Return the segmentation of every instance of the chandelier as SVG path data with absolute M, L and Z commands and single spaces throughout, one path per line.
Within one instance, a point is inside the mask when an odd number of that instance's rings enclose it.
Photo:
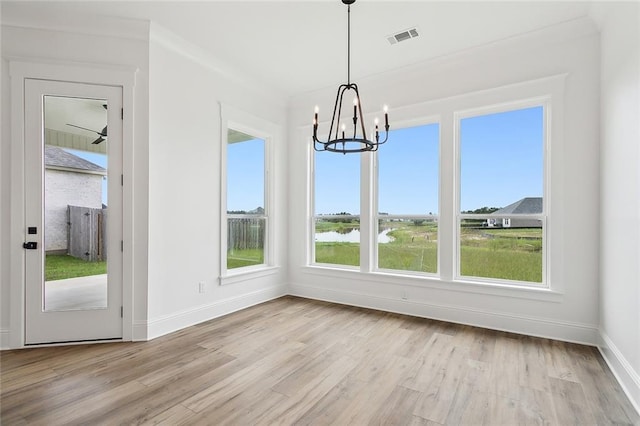
M 384 105 L 384 140 L 380 141 L 378 118 L 375 119 L 375 127 L 373 140 L 367 138 L 362 111 L 362 105 L 357 85 L 350 80 L 350 7 L 356 0 L 342 0 L 343 4 L 347 5 L 348 26 L 347 37 L 347 83 L 339 85 L 334 108 L 327 142 L 320 141 L 317 136 L 319 108 L 315 107 L 313 126 L 313 132 L 314 150 L 319 151 L 327 151 L 345 154 L 372 151 L 377 151 L 379 146 L 387 141 L 389 128 L 387 107 Z M 352 121 L 353 126 L 352 131 L 347 132 L 347 124 L 341 121 L 341 116 L 345 91 L 354 91 L 353 106 L 353 117 L 343 121 Z M 357 132 L 360 126 L 360 133 Z

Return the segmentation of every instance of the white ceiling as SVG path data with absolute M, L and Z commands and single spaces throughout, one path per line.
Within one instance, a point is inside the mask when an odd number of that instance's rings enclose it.
M 346 80 L 346 7 L 339 0 L 293 1 L 237 1 L 166 1 L 8 2 L 2 1 L 2 22 L 9 24 L 33 23 L 38 22 L 51 25 L 96 24 L 114 17 L 152 21 L 205 50 L 214 58 L 232 67 L 239 67 L 259 81 L 290 96 L 321 88 L 334 86 Z M 359 0 L 351 6 L 352 30 L 352 81 L 434 58 L 519 35 L 564 22 L 589 16 L 590 3 L 570 1 L 393 1 Z M 386 36 L 411 27 L 417 27 L 421 37 L 393 45 L 387 43 Z

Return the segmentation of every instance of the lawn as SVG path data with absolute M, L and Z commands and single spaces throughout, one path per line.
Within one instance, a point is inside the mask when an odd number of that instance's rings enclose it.
M 107 261 L 90 262 L 67 255 L 46 255 L 45 266 L 45 281 L 51 281 L 69 278 L 107 274 Z
M 509 280 L 532 282 L 542 282 L 542 258 L 541 253 L 519 251 L 507 249 L 498 249 L 483 247 L 471 247 L 462 245 L 460 254 L 461 274 L 462 276 L 493 278 Z
M 227 255 L 227 269 L 231 269 L 243 267 L 248 266 L 259 265 L 264 263 L 264 249 L 235 249 L 228 252 Z
M 462 276 L 491 278 L 530 282 L 542 282 L 542 230 L 538 228 L 516 229 L 481 229 L 463 228 L 461 234 L 460 264 Z M 398 270 L 437 273 L 437 224 L 433 222 L 415 223 L 408 222 L 383 222 L 380 229 L 391 228 L 388 235 L 394 238 L 392 242 L 378 244 L 378 262 L 380 268 Z M 315 247 L 316 262 L 320 263 L 359 266 L 359 243 L 316 242 Z M 340 223 L 318 222 L 315 229 L 320 232 L 346 228 L 348 224 Z
M 321 263 L 345 265 L 355 266 L 359 266 L 360 252 L 360 243 L 334 242 L 316 242 L 316 262 Z
M 460 268 L 462 276 L 500 279 L 530 282 L 542 282 L 542 232 L 541 228 L 511 229 L 461 228 Z M 393 238 L 392 242 L 378 244 L 378 266 L 382 269 L 431 273 L 437 273 L 438 254 L 437 249 L 437 223 L 425 221 L 411 221 L 397 222 L 385 221 L 380 223 L 380 228 L 389 230 L 387 235 Z M 349 242 L 315 242 L 315 262 L 320 263 L 351 266 L 360 266 L 360 244 Z M 261 264 L 265 261 L 263 250 L 256 249 L 236 250 L 228 253 L 227 269 Z M 316 232 L 330 232 L 347 233 L 360 227 L 358 222 L 346 220 L 342 222 L 316 221 Z

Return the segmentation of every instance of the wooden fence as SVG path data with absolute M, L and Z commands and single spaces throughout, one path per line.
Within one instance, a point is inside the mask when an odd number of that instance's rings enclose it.
M 228 250 L 259 249 L 264 248 L 265 225 L 266 221 L 262 218 L 229 218 L 228 223 L 227 246 Z
M 107 218 L 107 209 L 101 209 L 73 206 L 68 206 L 68 254 L 74 257 L 89 261 L 102 261 L 107 260 L 107 240 L 106 236 Z

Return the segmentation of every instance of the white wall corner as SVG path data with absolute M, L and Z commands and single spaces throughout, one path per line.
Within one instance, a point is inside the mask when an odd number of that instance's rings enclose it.
M 0 350 L 3 350 L 10 349 L 10 344 L 9 333 L 10 333 L 9 329 L 0 329 Z
M 131 341 L 149 341 L 148 334 L 148 321 L 134 321 L 132 327 L 131 337 Z
M 637 412 L 640 414 L 640 376 L 605 332 L 600 329 L 600 340 L 598 348 L 604 359 L 626 395 Z
M 143 336 L 143 329 L 134 330 L 134 340 L 149 340 L 213 319 L 259 304 L 287 295 L 287 287 L 284 285 L 278 285 L 256 291 L 228 298 L 206 305 L 200 306 L 149 320 L 146 324 L 146 339 L 136 339 L 136 336 Z M 142 327 L 142 322 L 138 324 Z
M 396 299 L 366 294 L 329 289 L 307 285 L 291 284 L 289 288 L 290 295 L 372 309 L 449 322 L 537 337 L 545 338 L 574 343 L 596 346 L 599 341 L 597 325 L 584 324 L 539 317 L 532 317 L 494 312 L 480 309 L 460 306 L 428 303 L 420 301 Z

